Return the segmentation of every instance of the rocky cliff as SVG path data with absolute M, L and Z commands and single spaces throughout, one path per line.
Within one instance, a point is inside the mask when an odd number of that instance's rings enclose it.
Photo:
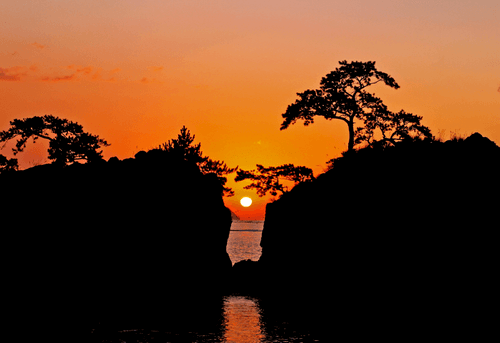
M 115 158 L 98 164 L 73 165 L 63 168 L 45 165 L 0 176 L 0 187 L 2 194 L 2 228 L 5 271 L 3 280 L 8 286 L 17 308 L 25 314 L 33 309 L 67 307 L 69 315 L 87 311 L 87 318 L 119 315 L 165 313 L 175 304 L 191 298 L 223 291 L 231 265 L 226 246 L 231 224 L 231 212 L 224 206 L 221 186 L 214 175 L 203 175 L 194 164 L 176 160 L 154 150 L 138 153 L 135 158 L 121 161 Z
M 302 311 L 313 322 L 329 328 L 335 322 L 339 330 L 359 329 L 380 330 L 393 334 L 401 331 L 427 333 L 432 328 L 460 331 L 462 326 L 489 322 L 484 314 L 493 298 L 495 261 L 498 247 L 497 230 L 500 187 L 500 148 L 487 138 L 475 134 L 466 139 L 444 142 L 421 142 L 407 143 L 383 150 L 365 149 L 336 160 L 333 168 L 312 182 L 299 185 L 276 201 L 267 205 L 262 241 L 262 256 L 258 264 L 259 290 L 274 300 L 282 298 L 281 309 L 302 299 Z M 325 309 L 334 309 L 333 313 L 316 316 Z

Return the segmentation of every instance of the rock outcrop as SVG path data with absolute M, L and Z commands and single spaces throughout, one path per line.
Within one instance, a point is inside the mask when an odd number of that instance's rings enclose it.
M 330 328 L 333 321 L 343 330 L 363 325 L 366 330 L 402 331 L 422 333 L 437 327 L 441 330 L 461 330 L 461 326 L 489 322 L 483 314 L 493 299 L 496 252 L 498 248 L 497 229 L 500 187 L 500 148 L 487 138 L 475 134 L 466 139 L 444 142 L 419 142 L 407 143 L 383 150 L 365 149 L 336 160 L 333 168 L 312 182 L 299 185 L 276 201 L 267 205 L 265 222 L 261 244 L 263 250 L 259 263 L 262 294 L 271 295 L 274 304 L 281 297 L 283 309 L 302 300 L 301 313 L 307 313 L 310 320 Z M 322 314 L 324 309 L 334 309 L 335 313 Z
M 240 221 L 240 219 L 235 213 L 231 211 L 231 216 L 233 221 Z
M 230 291 L 234 293 L 245 294 L 249 295 L 254 294 L 258 294 L 262 281 L 260 267 L 259 262 L 247 259 L 235 263 L 232 268 L 230 284 Z
M 231 266 L 226 246 L 231 224 L 231 211 L 224 206 L 221 186 L 215 175 L 203 175 L 194 164 L 171 159 L 154 150 L 140 153 L 133 159 L 120 160 L 113 158 L 106 162 L 80 165 L 76 164 L 63 168 L 45 165 L 0 176 L 0 188 L 2 192 L 2 239 L 5 270 L 3 278 L 18 309 L 24 313 L 35 310 L 68 306 L 68 315 L 85 313 L 86 318 L 99 318 L 108 314 L 112 316 L 137 314 L 168 313 L 170 307 L 189 298 L 223 292 Z

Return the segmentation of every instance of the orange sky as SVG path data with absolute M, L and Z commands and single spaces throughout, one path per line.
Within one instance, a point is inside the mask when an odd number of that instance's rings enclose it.
M 256 0 L 252 1 L 224 0 L 134 1 L 130 0 L 86 1 L 51 0 L 16 0 L 2 4 L 0 26 L 0 130 L 8 129 L 11 119 L 51 114 L 79 122 L 88 131 L 104 138 L 113 145 L 104 150 L 104 157 L 131 158 L 137 151 L 150 149 L 176 136 L 182 125 L 186 125 L 196 137 L 206 155 L 244 169 L 253 169 L 257 163 L 268 166 L 289 163 L 308 166 L 318 174 L 325 168 L 325 162 L 346 149 L 347 131 L 344 122 L 319 120 L 308 128 L 298 124 L 279 132 L 282 114 L 297 92 L 319 87 L 320 78 L 337 67 L 339 60 L 376 60 L 378 68 L 394 77 L 402 89 L 396 90 L 377 86 L 373 89 L 393 111 L 405 110 L 422 116 L 435 135 L 440 130 L 466 135 L 477 131 L 500 144 L 500 2 L 496 0 L 372 1 Z M 259 199 L 254 192 L 241 189 L 246 183 L 231 183 L 237 195 L 224 201 L 243 219 L 262 219 L 267 199 Z M 23 167 L 45 162 L 46 152 L 41 148 L 32 147 L 24 156 L 18 155 Z M 251 196 L 255 203 L 246 210 L 238 204 L 242 196 Z

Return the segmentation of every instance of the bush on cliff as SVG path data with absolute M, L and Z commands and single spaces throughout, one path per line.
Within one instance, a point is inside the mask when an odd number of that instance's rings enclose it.
M 193 163 L 197 165 L 202 173 L 207 174 L 215 174 L 222 186 L 223 192 L 225 196 L 234 196 L 234 192 L 231 188 L 226 186 L 227 178 L 226 176 L 236 171 L 239 167 L 232 168 L 228 167 L 224 161 L 218 160 L 213 160 L 207 156 L 203 156 L 203 152 L 201 150 L 201 143 L 194 144 L 195 135 L 191 135 L 190 130 L 183 126 L 177 138 L 168 141 L 159 146 L 156 150 L 166 153 L 170 156 L 184 161 Z

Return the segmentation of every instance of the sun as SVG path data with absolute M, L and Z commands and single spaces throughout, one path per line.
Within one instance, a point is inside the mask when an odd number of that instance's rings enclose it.
M 242 199 L 241 197 L 240 204 L 244 207 L 249 207 L 252 203 L 252 199 L 248 197 L 243 197 Z

